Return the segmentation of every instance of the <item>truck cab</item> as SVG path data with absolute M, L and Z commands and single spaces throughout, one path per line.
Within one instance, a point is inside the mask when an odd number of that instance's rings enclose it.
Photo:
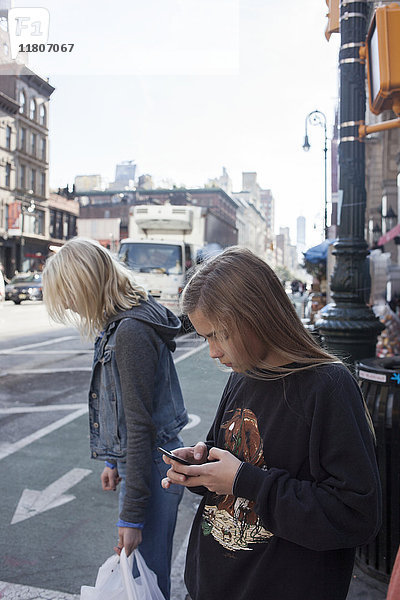
M 179 298 L 185 283 L 188 271 L 193 263 L 192 250 L 190 245 L 180 241 L 150 240 L 139 240 L 128 238 L 121 241 L 119 252 L 119 258 L 126 266 L 134 271 L 136 282 L 161 303 L 179 316 Z
M 132 206 L 129 217 L 129 238 L 121 240 L 119 251 L 119 259 L 134 271 L 137 282 L 161 303 L 180 316 L 179 303 L 179 298 L 189 275 L 188 271 L 195 265 L 197 252 L 205 245 L 206 216 L 207 211 L 200 206 L 184 205 L 173 205 L 167 203 L 160 205 L 149 204 Z

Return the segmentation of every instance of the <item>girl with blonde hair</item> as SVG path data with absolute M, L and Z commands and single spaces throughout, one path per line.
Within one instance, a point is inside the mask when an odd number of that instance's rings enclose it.
M 193 464 L 185 466 L 164 455 L 164 461 L 171 466 L 162 484 L 166 490 L 172 483 L 181 485 L 203 496 L 193 524 L 187 553 L 185 581 L 192 600 L 246 600 L 250 598 L 273 600 L 345 600 L 351 577 L 356 547 L 372 540 L 380 527 L 380 486 L 372 435 L 359 387 L 348 370 L 338 359 L 319 347 L 303 326 L 275 273 L 265 262 L 246 249 L 231 247 L 202 266 L 189 281 L 182 295 L 182 307 L 198 333 L 208 340 L 210 356 L 232 371 L 206 441 L 191 448 L 176 449 L 174 453 Z
M 85 338 L 95 339 L 92 373 L 89 394 L 90 445 L 92 458 L 104 460 L 105 465 L 101 478 L 103 490 L 114 490 L 121 481 L 117 552 L 124 547 L 128 556 L 138 547 L 148 566 L 157 574 L 159 587 L 167 600 L 170 594 L 170 576 L 172 545 L 178 507 L 183 490 L 177 486 L 162 490 L 159 481 L 161 469 L 167 469 L 156 449 L 161 443 L 167 450 L 183 444 L 178 434 L 188 420 L 171 352 L 176 348 L 174 339 L 181 326 L 179 319 L 136 284 L 132 272 L 114 258 L 109 251 L 93 240 L 74 237 L 47 261 L 43 274 L 43 294 L 50 316 L 58 322 L 75 324 Z

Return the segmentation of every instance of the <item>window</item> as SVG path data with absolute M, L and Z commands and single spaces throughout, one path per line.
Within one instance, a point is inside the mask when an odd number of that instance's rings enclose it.
M 36 215 L 34 231 L 35 234 L 43 235 L 44 233 L 44 212 L 40 210 L 38 210 Z
M 34 193 L 36 190 L 36 171 L 37 170 L 33 169 L 31 171 L 31 183 L 30 187 L 33 191 Z
M 77 235 L 77 220 L 75 216 L 71 215 L 69 217 L 68 237 L 69 238 L 73 237 Z
M 43 103 L 40 105 L 39 114 L 39 121 L 41 125 L 45 126 L 46 124 L 46 109 Z
M 64 216 L 63 223 L 63 239 L 68 239 L 68 215 L 65 214 Z
M 5 169 L 5 185 L 6 187 L 10 187 L 11 173 L 11 164 L 7 163 Z
M 37 135 L 34 133 L 32 133 L 31 138 L 31 154 L 34 156 L 36 156 L 36 149 Z
M 6 127 L 6 147 L 7 149 L 11 149 L 11 138 L 12 130 L 10 126 L 8 124 Z
M 43 171 L 41 174 L 40 189 L 40 194 L 45 197 L 46 195 L 46 175 Z
M 26 128 L 21 128 L 20 135 L 20 149 L 23 151 L 27 150 L 26 149 Z
M 61 212 L 57 212 L 56 215 L 56 222 L 55 233 L 55 237 L 59 239 L 62 239 L 63 229 L 63 221 L 62 214 Z
M 45 138 L 41 138 L 41 158 L 44 162 L 46 159 L 46 140 Z
M 21 114 L 25 114 L 26 110 L 26 97 L 24 91 L 20 91 L 19 98 L 19 102 L 20 106 L 19 111 Z
M 25 165 L 21 165 L 20 168 L 20 177 L 19 186 L 21 189 L 25 189 L 26 170 L 26 169 Z
M 50 237 L 55 237 L 56 217 L 56 213 L 55 211 L 50 209 L 50 216 L 49 229 L 49 233 Z
M 36 101 L 33 99 L 30 100 L 29 111 L 29 116 L 31 120 L 36 120 Z

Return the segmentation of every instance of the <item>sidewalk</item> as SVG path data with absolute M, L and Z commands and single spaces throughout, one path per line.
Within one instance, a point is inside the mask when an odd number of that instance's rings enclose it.
M 355 567 L 353 573 L 353 578 L 346 600 L 385 600 L 386 597 L 388 584 L 385 584 L 369 576 L 356 566 Z

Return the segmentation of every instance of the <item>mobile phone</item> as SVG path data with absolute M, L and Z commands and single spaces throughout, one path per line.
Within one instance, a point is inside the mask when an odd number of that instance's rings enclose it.
M 175 455 L 171 452 L 160 447 L 156 449 L 161 453 L 176 461 L 181 464 L 189 466 L 193 464 L 184 459 Z

